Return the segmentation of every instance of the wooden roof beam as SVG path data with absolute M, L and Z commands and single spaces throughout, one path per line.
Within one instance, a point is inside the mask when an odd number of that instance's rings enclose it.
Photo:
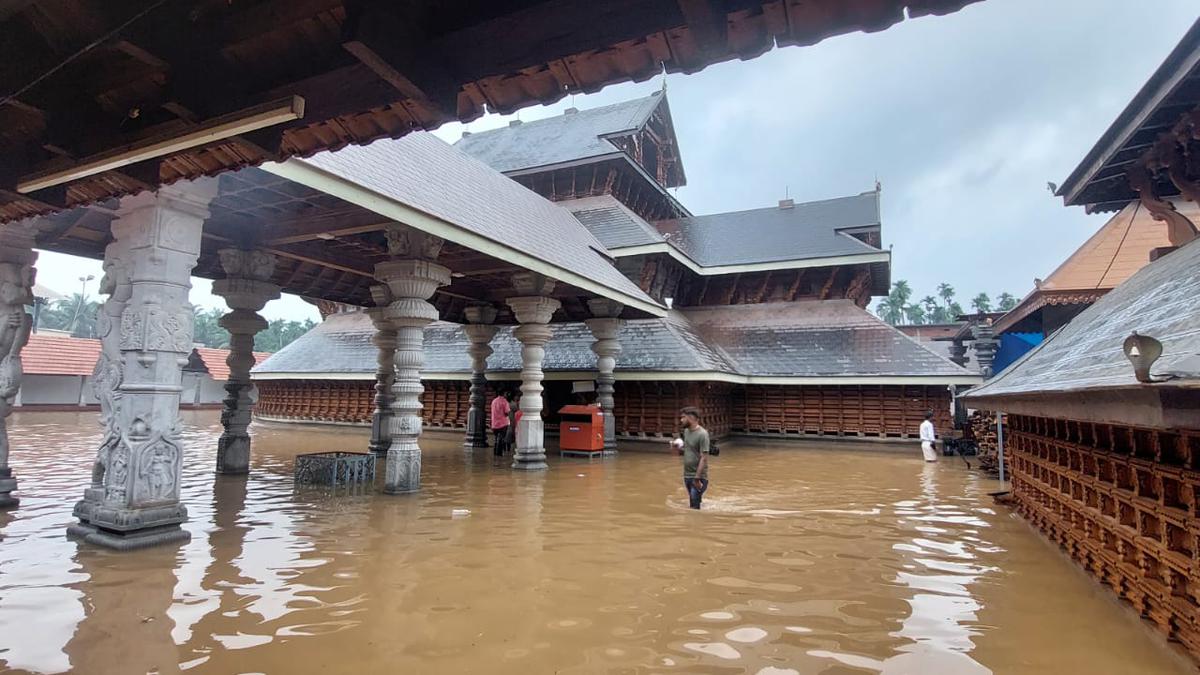
M 357 0 L 347 3 L 347 17 L 343 29 L 343 47 L 360 61 L 407 98 L 426 102 L 445 119 L 457 118 L 458 98 L 461 88 L 457 79 L 446 70 L 443 58 L 424 38 L 421 17 L 412 10 L 402 11 L 400 3 L 383 2 L 379 0 Z
M 706 58 L 702 59 L 701 67 L 707 61 L 727 52 L 727 17 L 723 2 L 719 0 L 678 0 L 679 7 L 695 42 Z

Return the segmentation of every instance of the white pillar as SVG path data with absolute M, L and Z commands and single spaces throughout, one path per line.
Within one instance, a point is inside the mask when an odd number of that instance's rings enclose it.
M 390 445 L 390 425 L 392 394 L 395 378 L 395 357 L 397 333 L 385 316 L 386 309 L 391 300 L 390 290 L 384 284 L 371 287 L 376 306 L 366 309 L 376 330 L 372 340 L 377 350 L 377 365 L 375 391 L 375 409 L 373 413 L 369 450 L 376 455 L 386 455 Z
M 512 308 L 520 326 L 514 330 L 514 336 L 522 343 L 522 397 L 520 403 L 522 418 L 517 427 L 513 468 L 523 470 L 543 470 L 547 468 L 544 441 L 544 422 L 541 415 L 543 407 L 542 391 L 544 347 L 551 337 L 551 330 L 548 324 L 553 314 L 561 305 L 559 300 L 539 295 L 515 297 L 507 300 L 507 304 Z M 553 288 L 553 280 L 541 289 L 547 293 Z
M 124 263 L 106 271 L 105 289 L 118 301 L 101 312 L 105 323 L 115 318 L 107 312 L 120 304 L 119 297 L 128 291 L 118 327 L 108 324 L 100 329 L 109 348 L 115 338 L 120 353 L 115 364 L 102 358 L 97 367 L 101 384 L 120 380 L 108 403 L 109 431 L 99 451 L 93 483 L 73 511 L 80 521 L 67 531 L 92 543 L 122 550 L 186 540 L 191 536 L 179 526 L 187 519 L 187 510 L 179 501 L 183 454 L 178 415 L 181 392 L 181 371 L 192 349 L 193 309 L 188 300 L 190 275 L 200 252 L 202 227 L 216 189 L 215 179 L 177 184 L 123 199 L 112 229 L 118 245 L 110 251 Z
M 438 287 L 450 283 L 450 269 L 434 263 L 443 243 L 441 239 L 401 226 L 393 226 L 387 230 L 389 253 L 396 259 L 376 264 L 375 276 L 389 288 L 392 299 L 382 314 L 396 331 L 396 377 L 392 392 L 390 432 L 384 491 L 390 494 L 414 492 L 420 488 L 421 453 L 419 443 L 422 427 L 420 395 L 423 391 L 419 373 L 424 362 L 423 339 L 424 327 L 438 318 L 438 310 L 428 302 Z
M 584 321 L 596 340 L 590 349 L 597 355 L 597 398 L 602 411 L 604 427 L 604 450 L 616 450 L 614 406 L 615 362 L 621 351 L 618 335 L 623 322 L 618 317 L 623 308 L 622 304 L 603 298 L 596 298 L 587 302 L 594 318 Z
M 493 325 L 497 314 L 496 308 L 488 305 L 467 307 L 464 311 L 469 324 L 463 327 L 470 344 L 469 353 L 472 363 L 472 373 L 470 383 L 470 405 L 464 446 L 476 448 L 487 447 L 487 434 L 486 367 L 487 358 L 493 353 L 490 343 L 497 331 L 497 326 Z
M 32 229 L 19 225 L 0 226 L 0 508 L 16 507 L 19 501 L 10 494 L 17 489 L 17 483 L 9 464 L 10 450 L 7 432 L 7 418 L 17 403 L 22 378 L 21 351 L 27 342 L 32 326 L 32 319 L 24 307 L 33 304 L 34 265 L 37 255 L 32 249 L 34 242 Z
M 256 334 L 269 325 L 258 313 L 269 301 L 280 297 L 280 288 L 270 282 L 277 260 L 270 254 L 255 250 L 223 249 L 218 253 L 227 278 L 213 282 L 213 293 L 223 298 L 231 310 L 218 323 L 230 333 L 230 353 L 226 361 L 231 373 L 224 387 L 226 391 L 221 419 L 224 431 L 218 443 L 216 472 L 220 474 L 238 475 L 248 473 L 251 448 L 248 427 L 251 421 L 253 402 L 250 372 L 255 363 L 253 348 Z M 203 378 L 198 376 L 196 384 L 196 400 L 200 400 Z

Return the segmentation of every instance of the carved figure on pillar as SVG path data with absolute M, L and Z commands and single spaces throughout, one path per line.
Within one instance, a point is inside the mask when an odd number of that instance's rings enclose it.
M 230 353 L 226 361 L 231 371 L 225 387 L 227 395 L 223 402 L 222 423 L 224 431 L 218 443 L 216 472 L 220 474 L 238 475 L 248 473 L 251 445 L 248 428 L 251 421 L 253 402 L 250 372 L 255 363 L 253 348 L 256 334 L 268 326 L 268 322 L 257 313 L 271 300 L 279 298 L 281 288 L 269 282 L 274 272 L 276 260 L 271 254 L 256 250 L 224 249 L 218 252 L 221 263 L 227 277 L 213 282 L 213 293 L 224 298 L 231 311 L 222 317 L 218 323 L 230 333 Z
M 396 332 L 395 379 L 392 389 L 389 425 L 390 444 L 388 449 L 384 491 L 391 494 L 409 493 L 420 488 L 421 453 L 419 443 L 422 427 L 420 394 L 424 391 L 419 376 L 424 362 L 423 338 L 424 327 L 438 318 L 438 311 L 428 300 L 438 288 L 450 283 L 450 269 L 434 263 L 443 243 L 442 239 L 396 224 L 386 231 L 389 253 L 395 259 L 375 265 L 375 276 L 390 290 L 391 300 L 381 314 Z
M 392 390 L 395 380 L 395 369 L 396 331 L 384 315 L 387 306 L 391 301 L 391 293 L 386 285 L 372 286 L 371 291 L 376 307 L 366 309 L 376 330 L 372 340 L 377 349 L 377 363 L 375 394 L 369 450 L 376 455 L 385 455 L 390 447 L 390 421 L 392 397 Z
M 100 392 L 115 374 L 121 378 L 109 401 L 111 432 L 99 450 L 93 484 L 73 512 L 80 522 L 68 528 L 68 533 L 88 542 L 119 549 L 130 549 L 163 543 L 186 541 L 190 535 L 179 526 L 187 519 L 187 509 L 179 501 L 183 456 L 178 417 L 182 369 L 192 348 L 193 308 L 188 302 L 190 275 L 200 252 L 201 231 L 217 184 L 211 179 L 172 186 L 123 198 L 112 228 L 116 243 L 106 250 L 106 278 L 102 288 L 111 293 L 100 321 L 105 349 L 117 342 L 119 365 L 102 364 L 108 377 L 99 384 Z M 110 311 L 122 305 L 118 325 Z M 121 302 L 125 282 L 130 294 Z
M 18 485 L 9 464 L 10 450 L 7 428 L 7 418 L 12 410 L 22 380 L 21 351 L 27 342 L 31 328 L 31 317 L 23 307 L 33 304 L 34 263 L 38 255 L 32 250 L 33 240 L 32 232 L 19 226 L 10 226 L 0 231 L 0 508 L 15 507 L 19 501 L 11 494 Z
M 536 293 L 536 295 L 524 295 L 508 299 L 507 303 L 512 309 L 520 325 L 513 334 L 522 344 L 521 398 L 520 405 L 522 416 L 517 425 L 513 468 L 520 470 L 543 470 L 547 468 L 544 441 L 543 401 L 542 392 L 544 349 L 552 334 L 548 324 L 554 313 L 561 305 L 560 301 L 548 296 L 553 290 L 556 281 L 533 273 L 514 274 L 513 284 L 518 293 Z
M 497 331 L 497 326 L 493 325 L 497 314 L 496 308 L 489 305 L 466 307 L 465 314 L 470 324 L 464 327 L 464 331 L 470 343 L 469 352 L 472 362 L 472 373 L 470 383 L 470 404 L 464 445 L 473 448 L 487 448 L 486 371 L 487 358 L 493 353 L 490 343 Z
M 597 398 L 603 415 L 604 429 L 604 450 L 616 450 L 614 406 L 615 364 L 621 350 L 618 335 L 623 322 L 618 318 L 623 308 L 621 304 L 602 298 L 595 298 L 588 301 L 589 308 L 595 318 L 589 319 L 585 322 L 595 339 L 591 348 L 597 357 Z

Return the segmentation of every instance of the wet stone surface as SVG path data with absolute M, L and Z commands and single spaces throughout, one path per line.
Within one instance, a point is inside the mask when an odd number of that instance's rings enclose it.
M 381 470 L 373 487 L 334 490 L 293 484 L 294 458 L 306 452 L 366 449 L 368 430 L 254 425 L 250 476 L 214 476 L 219 415 L 185 412 L 183 497 L 189 511 L 189 543 L 122 554 L 77 544 L 64 536 L 73 505 L 87 483 L 100 430 L 92 413 L 17 413 L 10 419 L 14 468 L 22 477 L 19 509 L 0 512 L 0 668 L 38 672 L 189 672 L 640 673 L 1188 673 L 1181 660 L 1022 522 L 989 502 L 994 485 L 953 462 L 924 465 L 916 447 L 856 449 L 830 444 L 723 443 L 702 512 L 689 511 L 675 456 L 630 451 L 602 461 L 550 459 L 548 472 L 514 472 L 488 450 L 463 451 L 461 433 L 430 435 L 423 441 L 422 491 L 414 495 L 383 496 Z

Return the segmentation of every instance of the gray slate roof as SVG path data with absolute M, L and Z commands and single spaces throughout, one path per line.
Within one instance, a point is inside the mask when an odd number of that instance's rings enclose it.
M 596 196 L 557 202 L 558 205 L 572 212 L 581 223 L 609 249 L 616 249 L 664 242 L 664 238 L 654 227 L 611 195 Z
M 602 243 L 565 210 L 482 163 L 426 132 L 413 132 L 397 140 L 381 140 L 366 146 L 350 146 L 333 153 L 322 153 L 306 159 L 289 161 L 306 163 L 464 229 L 513 248 L 561 269 L 576 272 L 610 289 L 646 302 L 658 305 L 612 265 Z
M 546 166 L 596 157 L 617 152 L 618 148 L 602 137 L 635 131 L 644 125 L 662 99 L 662 92 L 656 92 L 650 96 L 633 100 L 476 133 L 464 137 L 454 145 L 457 149 L 482 161 L 498 171 L 507 172 Z
M 656 226 L 672 244 L 699 264 L 705 267 L 807 259 L 880 252 L 880 250 L 837 230 L 846 228 L 878 226 L 880 222 L 879 211 L 879 194 L 873 191 L 853 196 L 796 204 L 791 208 L 776 207 L 692 217 L 658 222 Z
M 1129 279 L 1085 310 L 1052 336 L 983 386 L 968 393 L 967 398 L 996 397 L 1126 387 L 1145 387 L 1136 382 L 1131 364 L 1123 354 L 1123 341 L 1134 331 L 1159 339 L 1164 352 L 1151 371 L 1152 375 L 1175 374 L 1177 378 L 1159 386 L 1200 386 L 1200 239 L 1140 269 Z
M 835 300 L 675 310 L 667 318 L 626 321 L 619 336 L 623 348 L 616 365 L 617 372 L 643 371 L 714 373 L 753 376 L 970 376 L 969 372 L 942 358 L 846 300 Z M 369 340 L 374 330 L 367 314 L 354 312 L 334 315 L 254 369 L 255 378 L 266 379 L 279 374 L 326 376 L 330 374 L 369 375 L 375 372 L 375 349 Z M 552 325 L 553 336 L 547 345 L 544 367 L 547 371 L 583 371 L 595 369 L 591 332 L 582 323 Z M 458 324 L 437 322 L 425 329 L 426 373 L 470 373 L 466 338 Z M 520 346 L 508 328 L 501 328 L 492 342 L 494 353 L 489 359 L 489 370 L 513 372 L 520 371 Z

